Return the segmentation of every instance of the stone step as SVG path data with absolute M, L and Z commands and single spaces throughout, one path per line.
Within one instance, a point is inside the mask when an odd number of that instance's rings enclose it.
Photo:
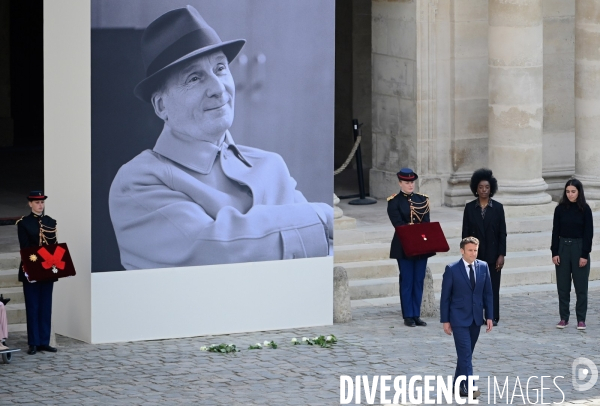
M 342 263 L 338 264 L 346 269 L 349 280 L 366 279 L 372 279 L 394 277 L 398 275 L 398 267 L 396 259 L 380 259 L 382 260 L 365 261 Z M 527 251 L 512 253 L 506 258 L 505 265 L 503 272 L 516 268 L 525 268 L 552 265 L 551 262 L 550 250 L 545 250 Z M 452 258 L 448 256 L 435 256 L 428 259 L 428 265 L 434 275 L 443 273 L 447 264 L 459 259 L 459 256 Z M 592 248 L 591 258 L 592 264 L 600 261 L 600 246 L 596 246 Z
M 396 259 L 380 259 L 382 260 L 365 261 L 342 263 L 338 264 L 346 269 L 349 280 L 373 279 L 393 277 L 398 275 L 398 265 Z
M 6 307 L 6 310 L 9 327 L 10 332 L 10 326 L 14 324 L 26 323 L 26 319 L 25 304 L 23 303 L 12 304 L 12 300 Z
M 350 280 L 349 283 L 350 296 L 351 300 L 369 299 L 394 296 L 398 296 L 399 292 L 399 281 L 397 276 L 395 277 L 373 279 L 355 280 Z
M 9 324 L 8 331 L 9 329 L 9 341 L 8 339 L 9 348 L 11 343 L 10 336 L 11 333 L 22 332 L 26 332 L 27 330 L 27 326 L 25 322 L 23 323 Z
M 365 226 L 355 229 L 335 229 L 335 236 L 334 241 L 336 246 L 381 242 L 389 242 L 393 236 L 393 229 L 390 223 L 385 225 Z M 506 219 L 508 235 L 517 234 L 545 232 L 551 232 L 552 228 L 553 216 L 533 216 L 531 217 L 518 217 Z M 442 221 L 440 224 L 447 239 L 461 237 L 462 229 L 462 222 L 452 221 Z M 594 212 L 595 223 L 600 225 L 600 212 Z
M 551 251 L 548 249 L 543 249 L 539 250 L 515 252 L 510 252 L 508 256 L 505 257 L 505 266 L 503 271 L 514 268 L 544 266 L 549 265 L 553 266 L 551 260 Z M 443 273 L 446 265 L 451 262 L 449 256 L 436 256 L 429 258 L 428 265 L 433 273 L 431 274 Z M 600 261 L 600 246 L 593 246 L 590 255 L 592 263 L 593 264 Z M 366 261 L 362 263 L 366 267 L 371 261 Z M 455 258 L 458 260 L 459 256 Z
M 533 285 L 528 285 L 509 287 L 503 287 L 500 293 L 501 297 L 509 297 L 516 294 L 519 295 L 531 293 L 546 292 L 556 292 L 556 286 L 552 284 L 537 284 Z M 388 297 L 357 300 L 352 300 L 351 303 L 352 308 L 388 306 L 398 306 L 400 301 L 399 296 L 396 295 Z M 589 287 L 590 291 L 600 289 L 600 280 L 589 281 Z M 435 294 L 435 298 L 439 303 L 440 296 L 440 292 Z M 573 298 L 576 292 L 572 286 L 571 293 Z
M 388 259 L 390 251 L 390 242 L 380 243 L 359 244 L 339 246 L 334 247 L 334 262 L 337 263 L 368 261 L 384 259 Z
M 22 285 L 20 282 L 19 286 L 3 288 L 0 288 L 0 294 L 2 294 L 4 298 L 9 298 L 12 300 L 8 303 L 10 304 L 24 303 L 24 297 Z
M 372 279 L 350 280 L 349 284 L 351 300 L 367 299 L 397 296 L 399 287 L 398 280 L 398 276 Z M 502 276 L 501 287 L 507 287 L 537 284 L 548 284 L 556 282 L 554 268 L 553 264 L 549 266 L 544 266 L 521 268 L 506 269 L 502 271 Z M 438 294 L 441 290 L 441 286 L 443 274 L 433 274 L 434 291 Z M 592 265 L 589 280 L 600 280 L 600 265 L 596 266 Z
M 20 255 L 17 251 L 12 253 L 0 253 L 0 271 L 14 269 L 18 269 L 20 262 Z
M 0 288 L 4 288 L 15 287 L 22 285 L 18 280 L 18 269 L 10 269 L 8 270 L 0 270 Z
M 370 261 L 390 258 L 389 257 L 390 242 L 376 242 L 374 243 L 356 244 L 337 246 L 334 249 L 334 262 L 337 264 L 348 262 Z M 507 238 L 507 257 L 513 252 L 532 251 L 547 249 L 548 254 L 550 254 L 549 248 L 551 243 L 551 230 L 545 232 L 514 234 L 509 234 Z M 460 248 L 459 250 L 460 237 L 447 239 L 450 247 L 450 251 L 445 253 L 438 253 L 437 256 L 460 256 Z M 594 233 L 593 245 L 600 245 L 600 227 Z

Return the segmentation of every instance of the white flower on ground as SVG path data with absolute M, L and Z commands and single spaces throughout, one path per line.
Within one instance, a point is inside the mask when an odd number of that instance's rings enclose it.
M 327 336 L 326 339 L 326 341 L 331 341 L 332 339 L 332 337 L 331 336 Z
M 202 351 L 207 351 L 208 348 L 205 346 L 201 346 L 200 349 Z
M 260 348 L 262 348 L 262 345 L 260 343 L 256 343 L 256 346 Z
M 308 341 L 308 338 L 307 337 L 303 337 L 302 340 L 304 342 Z
M 263 345 L 267 346 L 271 343 L 269 341 L 264 341 Z
M 291 341 L 292 343 L 296 343 L 297 341 L 297 339 L 296 338 L 292 338 Z
M 313 340 L 315 340 L 315 341 L 319 339 L 318 335 L 316 338 L 315 336 Z

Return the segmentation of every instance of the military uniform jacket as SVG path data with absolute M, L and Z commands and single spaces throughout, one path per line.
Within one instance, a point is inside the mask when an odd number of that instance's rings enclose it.
M 45 244 L 43 240 L 41 245 L 40 243 L 40 228 L 43 226 L 46 230 L 55 229 L 57 222 L 51 217 L 44 215 L 39 216 L 32 212 L 27 216 L 22 217 L 17 223 L 18 236 L 20 247 L 20 249 L 39 246 Z M 47 244 L 53 244 L 57 243 L 56 232 L 46 232 L 44 235 Z M 18 273 L 18 279 L 20 282 L 29 283 L 23 272 L 22 265 L 20 263 Z M 35 282 L 38 283 L 56 282 L 59 279 L 54 279 L 42 282 Z
M 388 198 L 388 203 L 387 212 L 391 222 L 394 227 L 402 225 L 406 225 L 411 223 L 411 212 L 410 208 L 413 203 L 417 204 L 426 202 L 428 197 L 418 193 L 406 194 L 401 191 L 399 193 Z M 401 259 L 418 259 L 431 257 L 436 254 L 430 254 L 412 257 L 406 257 L 395 231 L 393 237 L 391 244 L 390 251 L 390 258 Z M 412 223 L 426 222 L 430 222 L 430 215 L 427 211 L 420 222 L 417 217 L 413 216 Z
M 218 145 L 173 133 L 166 124 L 153 150 L 146 150 L 120 168 L 111 186 L 109 197 L 109 209 L 120 252 L 122 265 L 127 269 L 138 269 L 247 262 L 325 256 L 330 255 L 333 235 L 333 208 L 325 203 L 309 203 L 299 191 L 282 158 L 277 154 L 254 148 L 236 145 L 228 131 Z

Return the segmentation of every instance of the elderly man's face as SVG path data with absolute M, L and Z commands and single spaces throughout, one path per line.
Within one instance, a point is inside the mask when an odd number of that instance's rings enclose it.
M 224 133 L 232 124 L 234 116 L 234 105 L 235 85 L 229 69 L 227 59 L 222 52 L 218 51 L 195 59 L 169 77 L 163 91 L 154 95 L 152 101 L 158 116 L 165 120 L 174 132 L 184 134 L 202 140 L 217 142 Z

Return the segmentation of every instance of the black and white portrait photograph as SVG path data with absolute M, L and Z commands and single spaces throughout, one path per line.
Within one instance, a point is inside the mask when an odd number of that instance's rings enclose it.
M 272 0 L 91 0 L 92 152 L 92 272 L 223 264 L 332 256 L 333 229 L 334 7 L 329 0 L 280 1 Z

